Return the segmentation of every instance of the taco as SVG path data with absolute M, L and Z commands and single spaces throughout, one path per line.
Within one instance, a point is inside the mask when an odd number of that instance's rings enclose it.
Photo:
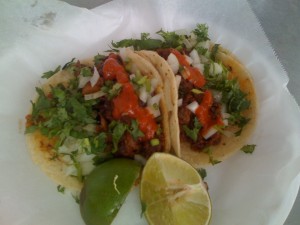
M 60 186 L 76 192 L 80 191 L 85 176 L 91 172 L 97 164 L 113 157 L 124 157 L 131 158 L 140 157 L 147 158 L 155 152 L 168 152 L 170 148 L 170 142 L 168 122 L 168 114 L 166 106 L 162 80 L 156 69 L 147 61 L 129 49 L 124 49 L 121 54 L 112 53 L 107 56 L 97 55 L 93 59 L 80 62 L 73 60 L 65 65 L 61 71 L 59 66 L 55 71 L 46 72 L 43 77 L 49 78 L 42 87 L 37 88 L 37 98 L 32 103 L 32 110 L 26 118 L 26 139 L 33 159 L 44 171 L 48 175 L 56 181 Z
M 219 163 L 244 146 L 254 129 L 256 118 L 256 99 L 254 86 L 250 75 L 245 68 L 230 52 L 219 45 L 211 42 L 208 37 L 208 27 L 200 23 L 190 34 L 182 30 L 175 32 L 166 32 L 162 30 L 156 33 L 162 36 L 163 40 L 143 38 L 137 42 L 131 39 L 130 41 L 140 55 L 151 62 L 160 73 L 165 85 L 169 86 L 165 91 L 166 100 L 174 106 L 169 118 L 171 143 L 174 151 L 177 155 L 198 168 L 211 164 Z M 145 48 L 147 41 L 155 42 L 154 48 Z M 126 42 L 113 43 L 113 47 L 124 47 Z

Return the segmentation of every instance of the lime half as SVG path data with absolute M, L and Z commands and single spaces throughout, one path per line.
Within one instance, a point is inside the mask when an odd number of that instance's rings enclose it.
M 209 224 L 211 216 L 211 201 L 205 185 L 197 171 L 188 163 L 172 155 L 164 153 L 154 153 L 147 162 L 142 173 L 141 186 L 141 200 L 146 218 L 150 225 L 205 225 Z

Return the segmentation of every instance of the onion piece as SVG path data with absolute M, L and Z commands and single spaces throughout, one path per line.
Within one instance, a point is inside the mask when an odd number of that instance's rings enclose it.
M 152 114 L 154 118 L 155 118 L 161 115 L 160 112 L 160 110 L 159 109 L 155 109 L 155 108 L 151 106 L 147 106 L 148 111 Z
M 222 99 L 222 92 L 220 91 L 215 90 L 211 90 L 212 92 L 213 98 L 214 98 L 216 102 L 220 103 Z
M 92 160 L 88 162 L 81 163 L 82 175 L 84 176 L 90 174 L 91 172 L 95 167 L 94 163 L 93 165 L 93 160 Z M 92 156 L 95 157 L 95 155 Z
M 132 80 L 137 76 L 134 74 L 130 74 L 129 77 L 130 80 Z
M 193 62 L 193 59 L 190 57 L 186 55 L 184 55 L 184 56 L 186 60 L 189 64 L 190 66 Z
M 104 92 L 100 90 L 100 91 L 93 93 L 84 95 L 84 98 L 86 101 L 99 98 L 106 95 L 106 93 L 104 93 Z
M 209 129 L 206 133 L 206 134 L 203 135 L 204 139 L 206 139 L 206 140 L 213 136 L 214 134 L 218 132 L 218 130 L 216 128 L 212 127 L 210 128 Z
M 204 64 L 200 63 L 196 64 L 195 64 L 192 66 L 196 68 L 201 72 L 199 73 L 204 74 Z
M 182 77 L 179 75 L 175 75 L 175 77 L 177 89 L 179 89 L 180 84 Z
M 155 118 L 159 116 L 160 116 L 159 102 L 161 98 L 161 94 L 158 94 L 148 99 L 147 104 L 147 108 L 150 112 Z
M 93 87 L 94 87 L 100 77 L 100 76 L 96 67 L 94 65 L 94 71 L 93 75 L 90 80 L 92 88 Z
M 124 48 L 119 48 L 119 54 L 123 62 L 125 62 L 127 60 L 128 56 L 127 50 L 128 52 L 127 48 L 123 47 Z M 128 47 L 129 49 L 131 48 L 129 47 Z
M 194 49 L 189 53 L 191 54 L 189 54 L 191 58 L 193 61 L 193 67 L 195 64 L 199 64 L 200 62 L 200 58 L 197 51 Z
M 189 40 L 185 39 L 184 38 L 183 42 L 187 49 L 191 49 L 193 46 L 190 42 Z
M 177 73 L 179 69 L 179 62 L 176 56 L 172 53 L 170 55 L 169 53 L 169 57 L 168 55 L 167 61 L 171 68 L 174 74 L 178 74 Z
M 178 100 L 178 107 L 181 107 L 183 102 L 183 99 L 181 98 L 179 99 Z
M 213 63 L 211 64 L 210 65 L 209 74 L 212 75 L 216 75 L 222 73 L 223 69 L 222 66 L 217 63 Z
M 159 102 L 161 98 L 161 94 L 156 94 L 156 95 L 150 98 L 149 99 L 147 102 L 147 106 L 154 106 L 152 105 L 157 104 L 159 107 Z
M 186 106 L 189 110 L 195 114 L 196 111 L 199 106 L 198 102 L 194 101 L 193 102 Z
M 142 102 L 146 103 L 149 96 L 149 93 L 147 91 L 145 86 L 142 86 L 139 90 L 139 98 Z
M 78 76 L 79 80 L 79 83 L 78 88 L 82 88 L 90 81 L 91 77 L 85 77 L 81 75 Z

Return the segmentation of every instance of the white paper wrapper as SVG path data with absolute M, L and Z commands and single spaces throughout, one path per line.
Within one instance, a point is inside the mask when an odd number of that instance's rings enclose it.
M 198 23 L 208 23 L 211 40 L 220 43 L 235 54 L 246 66 L 253 76 L 258 96 L 259 107 L 257 128 L 249 143 L 258 145 L 253 155 L 238 153 L 223 163 L 215 165 L 207 170 L 209 189 L 213 207 L 212 225 L 254 225 L 278 225 L 283 224 L 296 197 L 300 181 L 299 177 L 300 165 L 300 118 L 299 108 L 286 88 L 288 77 L 276 57 L 258 22 L 246 1 L 224 1 L 220 0 L 202 1 L 186 1 L 182 0 L 164 1 L 114 1 L 91 10 L 74 7 L 62 2 L 41 0 L 0 2 L 0 66 L 1 70 L 0 85 L 0 138 L 1 142 L 0 159 L 0 224 L 7 225 L 51 224 L 62 225 L 83 225 L 78 206 L 72 198 L 58 193 L 55 184 L 33 164 L 26 148 L 24 138 L 24 118 L 28 111 L 35 92 L 34 87 L 39 85 L 41 73 L 55 68 L 58 64 L 63 65 L 74 57 L 81 59 L 92 56 L 107 49 L 111 41 L 124 38 L 139 37 L 141 32 L 149 32 L 153 34 L 161 28 L 166 30 L 191 29 Z M 140 215 L 141 211 L 137 187 L 127 199 L 114 222 L 115 225 L 148 224 Z

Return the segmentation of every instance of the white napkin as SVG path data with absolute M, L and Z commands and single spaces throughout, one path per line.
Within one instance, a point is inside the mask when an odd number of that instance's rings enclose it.
M 1 71 L 0 82 L 0 141 L 1 145 L 0 156 L 0 225 L 33 225 L 37 224 L 80 225 L 84 224 L 80 216 L 79 208 L 72 198 L 58 193 L 55 184 L 32 163 L 24 142 L 24 118 L 30 107 L 30 100 L 34 95 L 34 87 L 40 84 L 40 77 L 43 72 L 53 69 L 58 65 L 63 65 L 74 57 L 80 59 L 89 57 L 107 50 L 112 40 L 118 41 L 124 38 L 139 37 L 141 32 L 149 32 L 153 34 L 162 28 L 170 31 L 184 28 L 191 29 L 198 23 L 208 23 L 211 40 L 219 43 L 234 53 L 248 69 L 253 76 L 259 101 L 258 124 L 255 133 L 248 143 L 257 145 L 255 152 L 251 155 L 240 152 L 229 159 L 208 169 L 207 180 L 213 207 L 212 225 L 279 225 L 284 223 L 296 197 L 300 181 L 300 118 L 299 108 L 286 88 L 288 80 L 286 73 L 277 59 L 264 33 L 246 1 L 237 0 L 229 1 L 218 0 L 186 1 L 182 0 L 162 1 L 157 0 L 147 1 L 114 1 L 91 10 L 75 7 L 59 1 L 33 0 L 28 1 L 17 0 L 0 2 L 0 67 Z M 147 224 L 140 216 L 140 208 L 137 188 L 129 196 L 113 224 Z

